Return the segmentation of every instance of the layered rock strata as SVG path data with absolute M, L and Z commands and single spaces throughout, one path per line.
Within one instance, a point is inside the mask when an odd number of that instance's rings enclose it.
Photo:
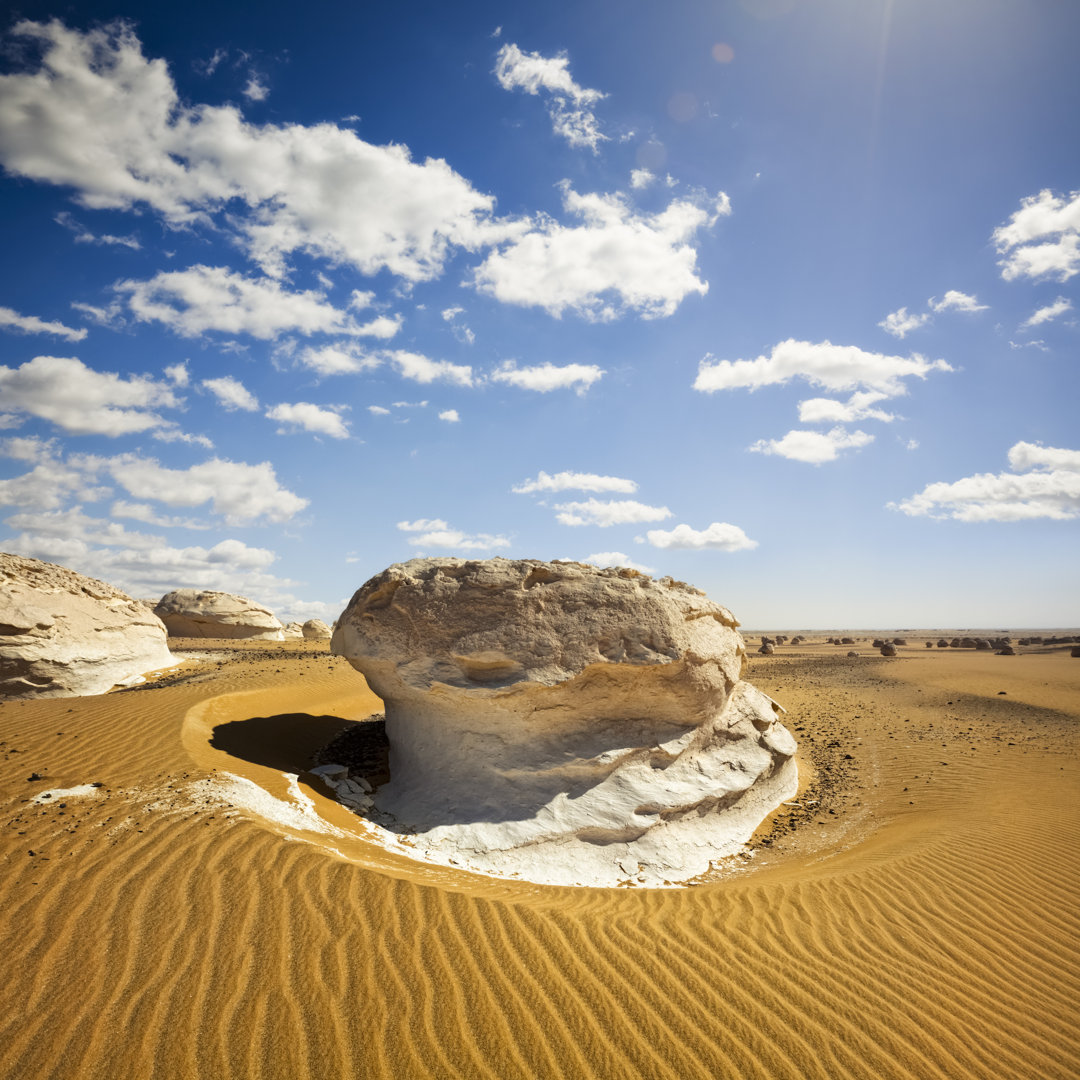
M 165 594 L 157 604 L 154 612 L 166 626 L 170 637 L 197 637 L 280 641 L 285 640 L 284 628 L 279 620 L 266 608 L 244 597 L 219 591 L 181 589 Z
M 577 563 L 442 558 L 416 560 L 390 567 L 360 588 L 339 620 L 330 651 L 347 658 L 385 702 L 390 779 L 373 794 L 376 820 L 407 837 L 407 851 L 420 858 L 538 882 L 595 885 L 677 883 L 701 875 L 715 860 L 738 852 L 763 817 L 797 790 L 796 742 L 776 718 L 780 707 L 741 678 L 747 652 L 731 612 L 688 585 L 623 569 L 601 569 Z
M 0 552 L 0 698 L 66 697 L 99 694 L 156 669 L 174 667 L 178 662 L 167 648 L 165 628 L 149 607 L 108 584 L 55 564 Z

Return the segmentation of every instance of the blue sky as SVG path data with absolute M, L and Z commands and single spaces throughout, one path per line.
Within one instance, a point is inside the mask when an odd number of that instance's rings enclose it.
M 241 592 L 289 618 L 334 617 L 357 586 L 387 565 L 419 554 L 559 558 L 632 565 L 698 584 L 751 627 L 1062 626 L 1078 622 L 1080 162 L 1075 54 L 1080 8 L 1060 0 L 758 0 L 629 5 L 600 1 L 574 4 L 255 5 L 22 5 L 0 30 L 0 548 L 62 563 L 150 598 L 182 585 Z

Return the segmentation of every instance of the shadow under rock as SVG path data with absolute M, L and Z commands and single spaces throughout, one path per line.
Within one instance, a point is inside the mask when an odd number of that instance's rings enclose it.
M 318 764 L 339 760 L 331 753 L 332 748 L 343 743 L 370 748 L 368 755 L 370 768 L 363 771 L 378 771 L 374 766 L 380 765 L 385 770 L 386 754 L 385 724 L 380 716 L 358 721 L 331 715 L 314 715 L 303 713 L 288 713 L 231 721 L 214 727 L 209 745 L 236 758 L 286 773 L 303 773 Z M 350 767 L 350 772 L 360 772 L 351 761 L 340 761 Z

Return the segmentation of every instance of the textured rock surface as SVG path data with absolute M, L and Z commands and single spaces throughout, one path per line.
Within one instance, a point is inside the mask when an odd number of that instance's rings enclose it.
M 776 719 L 779 706 L 740 678 L 747 653 L 732 613 L 689 586 L 636 573 L 571 563 L 423 558 L 391 567 L 361 587 L 338 622 L 330 650 L 349 659 L 385 703 L 391 779 L 374 793 L 375 820 L 408 837 L 406 850 L 421 858 L 544 883 L 612 885 L 629 880 L 652 885 L 689 880 L 740 848 L 764 816 L 796 791 L 795 741 Z
M 156 605 L 154 612 L 164 623 L 170 636 L 266 640 L 277 641 L 285 640 L 284 628 L 278 619 L 267 609 L 243 597 L 222 592 L 181 589 L 166 594 Z
M 304 640 L 302 623 L 294 621 L 286 624 L 282 627 L 284 640 Z
M 105 583 L 51 563 L 0 553 L 0 697 L 60 697 L 98 694 L 155 669 L 171 667 L 179 663 L 168 651 L 165 628 L 147 606 Z
M 302 627 L 302 635 L 305 640 L 312 640 L 316 641 L 329 640 L 331 637 L 331 628 L 324 621 L 316 619 L 312 619 L 305 622 Z

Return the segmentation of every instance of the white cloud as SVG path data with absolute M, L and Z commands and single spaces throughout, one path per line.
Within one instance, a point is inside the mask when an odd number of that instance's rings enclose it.
M 456 423 L 460 421 L 460 417 L 456 409 L 450 409 L 441 412 L 437 415 L 439 419 L 447 422 Z
M 120 236 L 108 234 L 95 234 L 80 223 L 67 210 L 55 215 L 54 221 L 72 232 L 76 243 L 89 244 L 100 246 L 117 246 L 124 247 L 134 250 L 141 250 L 141 243 L 134 235 Z
M 112 503 L 109 513 L 113 517 L 127 518 L 163 528 L 182 528 L 196 530 L 204 530 L 211 527 L 209 523 L 190 518 L 181 518 L 159 514 L 147 503 L 134 503 L 124 500 L 117 500 Z
M 299 354 L 299 362 L 304 366 L 325 376 L 360 372 L 377 368 L 381 362 L 377 356 L 368 352 L 361 346 L 352 342 L 338 342 L 318 347 L 307 347 Z
M 1000 255 L 999 265 L 1004 279 L 1054 277 L 1060 281 L 1065 281 L 1080 272 L 1080 190 L 1061 197 L 1047 188 L 1021 200 L 1021 208 L 1014 213 L 1006 224 L 995 229 L 992 238 Z
M 220 378 L 203 380 L 201 385 L 210 391 L 224 408 L 229 411 L 241 410 L 248 411 L 257 411 L 260 407 L 257 398 L 232 376 L 225 376 Z
M 46 441 L 35 437 L 11 437 L 0 443 L 0 451 L 7 457 L 32 464 L 30 471 L 19 476 L 0 480 L 0 505 L 19 506 L 43 510 L 57 509 L 70 499 L 92 502 L 108 495 L 111 489 L 96 482 L 101 459 L 75 455 L 64 462 L 57 455 L 53 440 Z
M 349 428 L 337 411 L 322 408 L 312 403 L 300 402 L 298 403 L 282 403 L 274 406 L 265 413 L 266 417 L 284 423 L 287 427 L 278 429 L 279 434 L 287 433 L 290 428 L 298 429 L 339 439 L 349 438 Z
M 74 434 L 93 434 L 113 437 L 172 425 L 152 410 L 155 406 L 176 407 L 181 404 L 171 386 L 144 375 L 123 377 L 116 373 L 94 371 L 76 358 L 38 356 L 17 368 L 0 367 L 0 396 L 5 410 L 27 413 L 48 420 Z
M 465 365 L 457 365 L 445 360 L 435 361 L 423 355 L 402 350 L 398 350 L 387 354 L 402 376 L 424 384 L 430 383 L 436 380 L 444 380 L 464 386 L 473 386 L 472 367 Z
M 419 519 L 412 522 L 404 521 L 397 523 L 397 528 L 402 531 L 421 534 L 409 538 L 408 543 L 414 547 L 466 550 L 487 550 L 510 547 L 510 540 L 504 536 L 483 533 L 468 534 L 454 528 L 441 519 Z
M 250 124 L 235 107 L 183 104 L 163 60 L 147 60 L 131 26 L 118 22 L 83 34 L 56 21 L 45 23 L 22 21 L 11 32 L 41 46 L 37 68 L 0 76 L 0 162 L 14 175 L 74 188 L 78 202 L 89 209 L 128 209 L 143 203 L 161 214 L 170 225 L 187 225 L 217 217 L 223 226 L 236 230 L 252 257 L 271 273 L 282 274 L 286 257 L 299 250 L 373 274 L 384 268 L 411 282 L 437 277 L 452 246 L 472 249 L 523 230 L 524 224 L 496 222 L 492 217 L 494 199 L 477 191 L 439 158 L 415 163 L 404 145 L 373 146 L 334 124 Z
M 834 427 L 825 433 L 801 430 L 792 430 L 779 440 L 760 440 L 748 447 L 751 451 L 784 457 L 793 460 L 814 464 L 819 464 L 837 459 L 842 450 L 860 448 L 874 441 L 874 436 L 859 430 L 849 432 L 840 427 Z
M 245 86 L 242 91 L 243 96 L 250 101 L 261 102 L 267 99 L 270 92 L 268 86 L 260 80 L 260 77 L 255 73 L 251 73 Z
M 708 355 L 701 363 L 693 389 L 705 392 L 742 388 L 754 389 L 771 385 L 782 385 L 793 379 L 800 379 L 832 391 L 852 391 L 861 387 L 891 397 L 906 394 L 906 388 L 902 380 L 912 376 L 923 378 L 932 371 L 953 371 L 944 360 L 928 361 L 918 353 L 906 358 L 865 351 L 855 346 L 834 345 L 827 341 L 817 344 L 789 339 L 774 346 L 770 354 L 758 356 L 755 360 L 715 361 Z
M 804 423 L 826 423 L 840 424 L 857 422 L 867 419 L 874 419 L 885 422 L 891 422 L 896 418 L 895 414 L 872 407 L 878 402 L 886 399 L 888 395 L 875 391 L 855 392 L 846 402 L 825 398 L 807 399 L 799 403 L 799 420 Z
M 458 305 L 441 310 L 441 318 L 450 324 L 455 337 L 463 343 L 472 345 L 475 341 L 475 334 L 469 327 L 457 321 L 458 317 L 464 313 L 464 309 Z
M 568 59 L 565 54 L 549 57 L 524 52 L 515 44 L 508 43 L 498 51 L 494 72 L 501 86 L 507 90 L 520 89 L 533 96 L 546 92 L 550 97 L 547 106 L 554 132 L 574 147 L 587 147 L 596 152 L 599 143 L 607 138 L 600 131 L 592 107 L 606 96 L 601 92 L 579 86 L 570 75 Z
M 402 319 L 400 315 L 380 315 L 368 322 L 350 327 L 348 332 L 352 335 L 374 337 L 381 340 L 388 340 L 396 336 L 402 326 Z
M 902 340 L 908 333 L 925 325 L 930 318 L 930 314 L 910 314 L 905 306 L 889 314 L 878 325 L 891 335 Z
M 696 530 L 685 524 L 678 525 L 672 530 L 649 530 L 646 534 L 647 541 L 654 547 L 666 549 L 713 549 L 731 552 L 754 549 L 758 546 L 758 542 L 749 538 L 740 527 L 724 522 L 713 522 L 705 530 Z
M 933 297 L 928 300 L 928 305 L 932 311 L 939 313 L 950 309 L 965 312 L 976 312 L 988 309 L 988 305 L 979 305 L 976 297 L 956 290 L 948 290 L 940 301 Z
M 314 291 L 292 292 L 273 279 L 247 277 L 228 268 L 196 265 L 184 270 L 159 273 L 147 281 L 120 281 L 113 288 L 126 296 L 133 315 L 140 322 L 160 322 L 186 338 L 212 331 L 234 334 L 249 334 L 259 339 L 270 340 L 285 332 L 295 332 L 307 335 L 315 333 L 354 333 L 356 328 L 350 317 L 327 303 L 323 294 Z
M 597 493 L 612 492 L 632 494 L 637 490 L 637 483 L 628 479 L 596 474 L 565 471 L 553 475 L 540 471 L 535 479 L 527 480 L 512 488 L 513 493 L 531 494 L 539 492 L 556 492 L 568 490 L 578 490 Z
M 616 551 L 610 551 L 591 554 L 581 561 L 603 568 L 612 567 L 616 568 L 625 567 L 647 574 L 655 574 L 655 569 L 633 561 L 624 553 Z
M 110 475 L 131 495 L 138 499 L 150 499 L 171 506 L 199 506 L 209 502 L 214 512 L 223 515 L 228 525 L 248 524 L 261 519 L 271 522 L 287 521 L 308 505 L 308 501 L 281 486 L 269 461 L 254 465 L 214 458 L 186 469 L 172 469 L 161 466 L 156 460 L 127 454 L 110 459 L 104 463 Z
M 647 319 L 671 315 L 689 293 L 705 294 L 709 286 L 695 276 L 697 253 L 692 243 L 697 232 L 714 224 L 719 217 L 730 213 L 730 203 L 724 193 L 711 200 L 673 200 L 665 210 L 653 215 L 636 213 L 622 195 L 578 194 L 564 181 L 562 187 L 565 210 L 584 222 L 576 226 L 564 226 L 551 219 L 540 220 L 532 231 L 489 255 L 474 273 L 475 287 L 505 303 L 542 307 L 557 318 L 569 309 L 593 321 L 607 321 L 632 310 Z
M 1073 304 L 1069 299 L 1059 296 L 1054 302 L 1038 309 L 1026 320 L 1021 324 L 1020 328 L 1024 329 L 1033 327 L 1049 321 L 1073 309 Z
M 920 493 L 900 502 L 887 505 L 910 516 L 925 516 L 971 522 L 1032 520 L 1037 519 L 1070 520 L 1080 516 L 1080 451 L 1043 446 L 1019 441 L 1009 450 L 1009 462 L 1013 471 L 995 474 L 983 473 L 951 482 L 930 483 Z
M 57 321 L 47 321 L 35 316 L 24 316 L 9 308 L 0 306 L 0 328 L 31 334 L 48 334 L 60 337 L 73 342 L 82 341 L 87 335 L 88 331 L 84 328 L 71 328 Z
M 189 372 L 186 361 L 164 367 L 164 373 L 169 380 L 177 387 L 186 387 L 189 382 Z
M 594 525 L 604 527 L 622 524 L 661 521 L 673 515 L 667 507 L 654 507 L 632 500 L 615 500 L 603 501 L 591 498 L 585 501 L 559 504 L 555 506 L 557 522 L 570 526 Z
M 648 168 L 632 169 L 630 183 L 632 189 L 639 190 L 646 188 L 655 182 L 656 176 Z
M 514 361 L 506 361 L 490 375 L 491 381 L 507 383 L 522 389 L 545 393 L 558 389 L 577 387 L 577 393 L 582 394 L 605 374 L 604 370 L 595 365 L 571 364 L 559 366 L 548 362 L 530 367 L 518 368 Z
M 464 312 L 464 308 L 459 306 L 454 306 L 441 310 L 441 316 L 444 321 L 451 322 L 455 320 L 457 316 Z
M 380 406 L 372 405 L 367 407 L 369 412 L 375 415 L 390 415 L 390 410 Z

